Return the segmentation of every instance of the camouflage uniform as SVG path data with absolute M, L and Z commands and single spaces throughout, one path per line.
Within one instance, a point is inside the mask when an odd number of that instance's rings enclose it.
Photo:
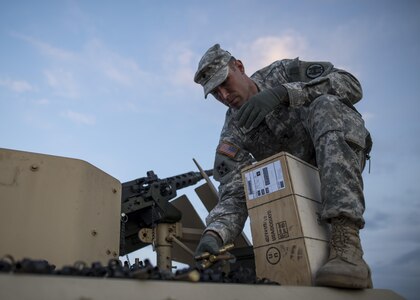
M 225 243 L 231 242 L 241 232 L 248 215 L 240 170 L 255 160 L 261 160 L 282 151 L 285 151 L 318 167 L 322 186 L 323 209 L 321 215 L 324 220 L 343 215 L 355 221 L 361 229 L 364 224 L 363 213 L 365 208 L 362 175 L 366 156 L 371 148 L 370 136 L 360 115 L 353 105 L 362 98 L 362 89 L 357 79 L 347 72 L 333 67 L 330 62 L 304 62 L 297 58 L 277 61 L 253 74 L 251 78 L 255 83 L 260 91 L 282 85 L 288 90 L 289 102 L 281 104 L 265 117 L 265 121 L 256 127 L 247 130 L 238 127 L 235 116 L 238 110 L 230 108 L 227 112 L 215 158 L 214 177 L 219 183 L 219 202 L 206 219 L 207 229 L 217 232 Z

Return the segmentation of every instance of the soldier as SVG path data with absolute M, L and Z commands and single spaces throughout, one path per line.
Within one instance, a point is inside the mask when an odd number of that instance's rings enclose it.
M 332 234 L 329 245 L 330 251 L 328 261 L 316 274 L 316 285 L 350 288 L 372 288 L 370 268 L 363 259 L 363 254 L 358 231 L 364 227 L 363 213 L 365 208 L 363 189 L 362 173 L 372 145 L 370 135 L 364 125 L 364 121 L 353 105 L 362 98 L 362 89 L 357 79 L 348 72 L 335 68 L 328 62 L 307 62 L 297 59 L 284 59 L 275 62 L 248 77 L 242 62 L 216 44 L 209 49 L 200 60 L 194 81 L 203 86 L 205 99 L 210 94 L 228 107 L 215 158 L 214 171 L 214 179 L 220 182 L 219 191 L 219 202 L 206 219 L 207 226 L 196 250 L 196 256 L 206 251 L 216 255 L 222 245 L 232 242 L 241 232 L 247 217 L 247 210 L 243 185 L 240 170 L 255 160 L 262 160 L 283 150 L 319 168 L 323 204 L 321 218 L 331 223 Z

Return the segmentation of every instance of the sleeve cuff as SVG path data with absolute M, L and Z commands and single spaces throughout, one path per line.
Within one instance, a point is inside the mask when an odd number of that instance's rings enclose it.
M 220 238 L 221 238 L 224 245 L 230 242 L 231 238 L 231 233 L 230 235 L 229 230 L 227 230 L 225 225 L 217 222 L 215 222 L 206 227 L 204 233 L 208 231 L 212 231 L 218 234 Z
M 296 83 L 287 83 L 282 85 L 284 85 L 284 86 L 287 90 L 289 98 L 289 106 L 292 107 L 299 107 L 305 105 L 306 94 L 304 93 L 300 87 L 301 86 L 296 86 Z

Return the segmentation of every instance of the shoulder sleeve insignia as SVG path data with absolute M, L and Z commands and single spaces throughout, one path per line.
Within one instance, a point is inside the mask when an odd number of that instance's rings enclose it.
M 313 79 L 318 77 L 322 75 L 324 71 L 324 66 L 321 64 L 316 63 L 308 66 L 306 70 L 306 76 L 309 78 Z
M 217 149 L 217 152 L 221 154 L 225 155 L 231 158 L 235 158 L 240 149 L 236 146 L 228 142 L 224 141 L 222 141 L 219 145 Z

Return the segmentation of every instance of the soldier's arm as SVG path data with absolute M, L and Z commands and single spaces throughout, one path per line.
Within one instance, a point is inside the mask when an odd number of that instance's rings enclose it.
M 249 153 L 241 149 L 236 145 L 228 141 L 222 139 L 218 147 L 215 160 L 215 164 L 213 174 L 213 178 L 220 182 L 219 189 L 219 201 L 215 208 L 210 213 L 206 219 L 207 226 L 206 230 L 215 231 L 222 239 L 224 244 L 232 242 L 242 232 L 247 216 L 248 216 L 243 185 L 241 175 L 241 169 L 252 163 L 252 158 Z
M 344 70 L 334 68 L 330 62 L 307 62 L 294 59 L 283 63 L 289 82 L 284 84 L 288 92 L 290 106 L 295 107 L 309 105 L 313 100 L 322 95 L 329 94 L 337 96 L 339 100 L 348 105 L 353 105 L 359 101 L 362 97 L 362 89 L 358 80 L 351 74 Z

